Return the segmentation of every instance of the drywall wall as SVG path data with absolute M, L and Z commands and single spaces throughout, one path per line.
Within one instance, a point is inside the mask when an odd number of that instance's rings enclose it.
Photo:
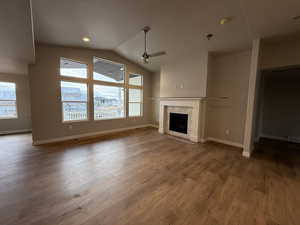
M 191 56 L 184 56 L 170 62 L 166 62 L 161 68 L 160 87 L 160 97 L 206 97 L 207 77 L 208 52 L 203 52 L 199 54 Z
M 151 80 L 151 73 L 120 56 L 112 51 L 87 49 L 85 48 L 75 48 L 46 45 L 36 45 L 36 63 L 29 66 L 29 72 L 31 91 L 32 113 L 32 119 L 33 141 L 43 141 L 45 140 L 89 133 L 99 132 L 107 130 L 118 129 L 152 123 Z M 63 57 L 79 61 L 88 64 L 88 69 L 91 74 L 92 68 L 92 60 L 93 56 L 121 63 L 126 65 L 126 74 L 130 72 L 144 75 L 144 91 L 143 100 L 144 102 L 143 117 L 122 119 L 106 120 L 96 121 L 92 120 L 84 122 L 78 122 L 72 123 L 72 130 L 69 123 L 62 123 L 62 111 L 60 99 L 60 82 L 61 78 L 59 75 L 59 58 Z M 91 101 L 88 107 L 92 107 Z M 94 117 L 90 113 L 90 118 Z
M 269 43 L 266 41 L 262 43 L 261 51 L 260 64 L 260 68 L 263 69 L 282 67 L 294 65 L 300 65 L 300 40 L 293 40 L 289 41 L 284 41 L 273 43 Z
M 300 97 L 300 69 L 294 69 L 292 70 L 287 70 L 280 72 L 267 72 L 263 74 L 264 78 L 264 84 L 263 93 L 260 98 L 263 98 L 263 111 L 262 130 L 261 132 L 262 136 L 275 137 L 275 138 L 284 139 L 291 138 L 291 140 L 296 138 L 300 142 L 300 104 L 298 104 Z
M 17 106 L 18 114 L 18 118 L 16 119 L 4 119 L 0 120 L 0 133 L 11 133 L 15 132 L 31 130 L 31 124 L 30 101 L 29 78 L 27 75 L 19 74 L 14 74 L 0 73 L 0 81 L 7 82 L 13 82 L 16 84 Z
M 243 138 L 246 114 L 247 102 L 247 94 L 249 77 L 250 71 L 251 51 L 245 51 L 241 52 L 223 55 L 211 56 L 209 65 L 208 88 L 208 95 L 206 117 L 206 136 L 209 137 L 225 141 L 239 144 L 243 144 Z M 228 99 L 216 99 L 213 97 L 228 97 Z
M 27 75 L 28 73 L 28 64 L 11 58 L 4 57 L 0 57 L 0 73 L 9 74 L 22 74 Z
M 159 124 L 159 115 L 160 99 L 159 101 L 160 93 L 160 72 L 157 72 L 152 75 L 152 105 L 153 103 L 152 110 L 152 116 L 153 124 L 158 126 Z

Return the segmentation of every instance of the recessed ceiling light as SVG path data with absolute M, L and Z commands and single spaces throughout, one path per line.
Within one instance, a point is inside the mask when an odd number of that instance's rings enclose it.
M 90 38 L 88 37 L 84 37 L 81 39 L 85 42 L 90 42 Z
M 229 17 L 225 17 L 225 18 L 220 19 L 220 24 L 223 25 L 231 21 L 233 19 Z

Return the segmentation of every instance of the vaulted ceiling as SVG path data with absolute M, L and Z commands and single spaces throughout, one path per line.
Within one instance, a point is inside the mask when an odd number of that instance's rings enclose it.
M 0 61 L 4 61 L 7 62 L 11 60 L 27 63 L 34 61 L 34 45 L 32 27 L 32 17 L 31 12 L 30 1 L 26 0 L 10 0 L 8 1 L 1 1 L 0 6 Z
M 36 42 L 49 43 L 70 46 L 82 46 L 103 49 L 112 49 L 136 62 L 141 63 L 140 57 L 143 51 L 143 34 L 141 30 L 145 25 L 149 25 L 152 29 L 149 34 L 149 44 L 148 48 L 150 53 L 162 50 L 166 51 L 168 55 L 152 59 L 146 68 L 154 71 L 159 69 L 161 64 L 174 59 L 196 54 L 202 51 L 224 52 L 238 50 L 250 47 L 253 39 L 258 37 L 268 38 L 295 33 L 300 29 L 300 19 L 294 21 L 293 17 L 300 15 L 300 0 L 294 0 L 277 1 L 271 0 L 192 0 L 187 1 L 177 0 L 57 0 L 32 0 L 34 28 Z M 219 20 L 224 17 L 232 17 L 231 22 L 220 26 Z M 91 37 L 91 42 L 85 44 L 81 39 L 85 36 Z M 209 41 L 205 38 L 208 33 L 214 34 L 213 38 Z M 24 32 L 21 25 L 15 36 L 23 37 L 18 32 Z M 22 2 L 13 0 L 5 2 Z M 11 18 L 19 21 L 19 18 Z M 18 41 L 14 39 L 10 41 Z

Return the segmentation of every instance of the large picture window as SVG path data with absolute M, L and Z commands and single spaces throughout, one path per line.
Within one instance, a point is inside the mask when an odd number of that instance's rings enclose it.
M 125 71 L 125 67 L 123 64 L 112 62 L 108 60 L 95 57 L 93 59 L 93 69 L 90 75 L 87 64 L 64 58 L 60 58 L 60 85 L 61 93 L 62 115 L 62 122 L 86 121 L 90 119 L 89 106 L 89 102 L 93 102 L 93 108 L 91 117 L 95 120 L 115 119 L 128 117 L 139 117 L 143 115 L 143 76 L 139 74 L 129 73 L 127 78 Z
M 16 87 L 15 83 L 7 82 L 0 82 L 0 119 L 8 119 L 17 118 L 17 114 L 16 93 Z
M 125 118 L 125 106 L 124 108 L 125 97 L 124 93 L 125 87 L 125 69 L 124 65 L 112 62 L 107 60 L 101 59 L 94 57 L 93 72 L 93 80 L 94 86 L 93 90 L 94 96 L 94 119 L 97 120 L 106 119 Z
M 135 74 L 129 74 L 129 92 L 128 111 L 129 109 L 128 115 L 131 117 L 142 116 L 143 110 L 143 78 L 141 75 Z
M 98 85 L 94 85 L 94 119 L 96 120 L 103 119 L 120 118 L 124 117 L 124 88 L 122 87 L 110 86 Z

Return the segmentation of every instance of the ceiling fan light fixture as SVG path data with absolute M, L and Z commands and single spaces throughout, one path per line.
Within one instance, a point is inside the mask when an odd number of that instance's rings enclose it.
M 219 23 L 221 24 L 219 25 L 223 25 L 231 21 L 233 19 L 229 17 L 223 17 L 225 18 L 221 18 Z
M 165 51 L 155 52 L 157 53 L 148 54 L 147 49 L 147 33 L 152 29 L 148 26 L 145 26 L 142 30 L 144 33 L 144 52 L 142 56 L 141 57 L 143 61 L 144 64 L 148 64 L 149 60 L 149 58 L 165 55 L 166 53 Z
M 81 39 L 85 42 L 90 42 L 90 38 L 88 37 L 84 37 Z

